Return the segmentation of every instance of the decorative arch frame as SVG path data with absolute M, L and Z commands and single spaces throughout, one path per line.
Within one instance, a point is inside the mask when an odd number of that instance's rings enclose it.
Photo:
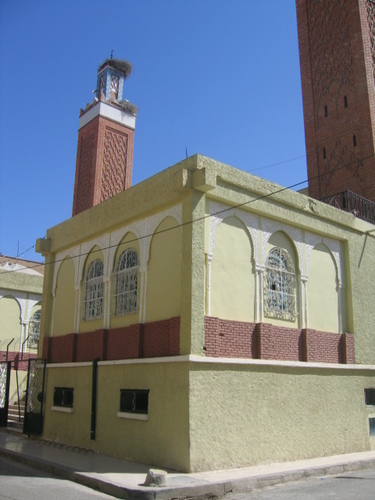
M 236 208 L 230 208 L 218 202 L 210 202 L 209 207 L 210 218 L 209 219 L 209 237 L 208 254 L 212 259 L 215 247 L 215 239 L 217 230 L 219 226 L 226 218 L 235 217 L 244 225 L 247 231 L 252 249 L 252 254 L 253 263 L 257 264 L 259 251 L 258 246 L 258 234 L 259 228 L 258 217 L 251 213 L 240 210 Z
M 182 205 L 178 204 L 155 214 L 135 222 L 128 224 L 117 230 L 103 234 L 102 236 L 98 237 L 65 251 L 55 254 L 56 261 L 59 261 L 59 265 L 55 266 L 53 280 L 52 293 L 53 297 L 56 290 L 58 272 L 64 259 L 68 257 L 72 258 L 75 268 L 75 282 L 76 298 L 79 305 L 81 298 L 81 285 L 84 278 L 84 273 L 87 257 L 96 245 L 101 250 L 103 255 L 104 273 L 103 279 L 105 286 L 110 287 L 111 281 L 111 275 L 118 246 L 127 233 L 132 232 L 138 239 L 140 251 L 139 260 L 139 271 L 141 274 L 141 283 L 140 281 L 141 293 L 140 300 L 145 296 L 147 284 L 147 265 L 149 258 L 151 241 L 156 229 L 159 225 L 166 217 L 170 216 L 176 219 L 178 225 L 181 227 L 182 223 Z M 105 309 L 104 314 L 104 327 L 108 328 L 110 324 L 110 290 L 109 290 L 107 303 L 104 305 Z M 145 316 L 145 303 L 144 306 L 139 308 L 139 319 L 141 323 Z M 80 314 L 76 313 L 76 317 L 74 322 L 76 331 L 79 331 Z
M 278 223 L 278 222 L 267 219 L 262 219 L 262 266 L 265 266 L 266 260 L 268 255 L 267 252 L 267 245 L 271 236 L 277 232 L 283 232 L 289 240 L 293 247 L 297 258 L 296 267 L 296 273 L 303 274 L 303 245 L 302 230 L 298 229 L 299 228 L 290 227 L 282 223 Z

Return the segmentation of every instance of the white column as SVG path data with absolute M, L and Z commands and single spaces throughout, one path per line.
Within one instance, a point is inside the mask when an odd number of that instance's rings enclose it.
M 337 286 L 338 306 L 338 322 L 339 332 L 340 334 L 343 333 L 343 326 L 342 309 L 341 298 L 342 294 L 341 289 L 342 291 L 342 284 L 340 280 L 337 280 Z
M 301 301 L 300 306 L 300 311 L 301 319 L 300 323 L 299 328 L 303 329 L 308 327 L 308 314 L 307 291 L 307 287 L 308 277 L 304 275 L 300 275 L 300 289 L 301 287 L 300 298 Z
M 213 255 L 212 253 L 208 253 L 207 255 L 206 253 L 206 282 L 207 280 L 206 287 L 206 312 L 209 317 L 211 313 L 211 266 Z
M 75 309 L 74 328 L 74 332 L 77 333 L 79 332 L 80 323 L 81 315 L 81 286 L 79 285 L 75 287 Z
M 105 329 L 109 329 L 110 327 L 111 305 L 111 278 L 110 276 L 108 277 L 103 277 L 104 290 L 103 305 L 104 310 L 103 311 L 103 328 Z
M 21 319 L 20 333 L 19 348 L 19 352 L 22 352 L 23 347 L 23 343 L 26 337 L 27 329 L 27 325 L 28 323 L 22 320 Z
M 139 312 L 139 323 L 144 323 L 146 316 L 146 308 L 147 286 L 147 264 L 139 268 L 138 283 L 138 296 L 137 296 Z
M 265 267 L 262 265 L 256 264 L 256 273 L 255 296 L 255 322 L 258 323 L 263 322 L 264 318 L 264 296 L 263 292 L 264 284 L 264 273 Z

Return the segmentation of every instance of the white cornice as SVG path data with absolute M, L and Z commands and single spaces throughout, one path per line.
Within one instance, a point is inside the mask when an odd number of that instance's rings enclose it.
M 131 115 L 127 112 L 104 102 L 99 102 L 91 108 L 79 118 L 79 125 L 78 130 L 79 130 L 96 117 L 100 115 L 101 116 L 111 120 L 129 128 L 135 129 L 135 116 Z
M 304 362 L 254 359 L 236 358 L 226 358 L 201 356 L 195 355 L 184 355 L 180 356 L 176 356 L 152 358 L 124 359 L 120 360 L 98 361 L 99 366 L 152 364 L 169 363 L 191 363 L 229 365 L 239 365 L 258 366 L 288 368 L 296 368 L 300 370 L 309 370 L 313 369 L 330 370 L 361 371 L 371 371 L 375 372 L 375 365 L 346 364 L 330 363 Z M 93 364 L 90 362 L 82 362 L 70 363 L 57 363 L 47 364 L 47 368 L 60 368 L 87 367 Z

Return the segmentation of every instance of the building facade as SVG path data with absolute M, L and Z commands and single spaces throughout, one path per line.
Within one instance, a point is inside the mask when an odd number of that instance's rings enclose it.
M 47 238 L 37 243 L 46 260 L 40 350 L 47 363 L 43 438 L 150 464 L 187 471 L 216 469 L 375 449 L 375 408 L 373 400 L 375 383 L 374 281 L 375 227 L 349 214 L 295 192 L 281 191 L 279 186 L 202 156 L 194 156 L 47 231 Z
M 135 121 L 135 108 L 120 97 L 128 66 L 108 59 L 98 70 L 97 98 L 80 115 L 76 178 L 72 218 L 48 230 L 45 239 L 37 241 L 37 248 L 46 258 L 39 354 L 47 362 L 43 395 L 43 438 L 153 465 L 187 471 L 222 469 L 375 449 L 375 259 L 375 218 L 362 216 L 374 200 L 374 157 L 373 2 L 351 0 L 326 2 L 297 0 L 310 198 L 200 155 L 194 156 L 131 188 L 130 154 Z M 367 201 L 359 211 L 342 202 L 329 204 L 318 201 L 349 189 Z

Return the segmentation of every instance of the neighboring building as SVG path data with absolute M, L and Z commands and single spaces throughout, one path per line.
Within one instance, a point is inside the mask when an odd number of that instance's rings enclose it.
M 0 361 L 8 360 L 12 362 L 10 389 L 10 402 L 16 402 L 24 397 L 28 358 L 36 358 L 39 340 L 39 335 L 44 267 L 42 263 L 5 256 L 0 256 Z M 18 371 L 17 377 L 14 370 Z
M 328 1 L 306 0 L 296 0 L 297 12 L 307 157 L 309 181 L 309 195 L 350 212 L 375 224 L 375 18 L 375 3 L 371 0 L 332 0 Z
M 43 438 L 145 463 L 186 471 L 228 468 L 375 449 L 375 225 L 351 214 L 205 157 L 196 155 L 130 188 L 132 158 L 122 139 L 135 127 L 135 110 L 129 103 L 118 113 L 122 95 L 108 92 L 109 88 L 119 89 L 118 61 L 108 60 L 98 69 L 98 93 L 103 96 L 81 113 L 73 217 L 47 231 L 46 239 L 38 240 L 37 248 L 46 258 L 41 329 L 40 354 L 47 362 L 43 401 L 44 415 Z M 107 149 L 97 138 L 104 136 L 123 148 L 104 162 L 98 149 Z M 80 140 L 91 126 L 98 131 L 102 122 L 101 132 L 92 131 L 90 148 L 84 149 Z M 104 190 L 110 194 L 103 197 L 103 178 L 113 179 L 116 187 Z

